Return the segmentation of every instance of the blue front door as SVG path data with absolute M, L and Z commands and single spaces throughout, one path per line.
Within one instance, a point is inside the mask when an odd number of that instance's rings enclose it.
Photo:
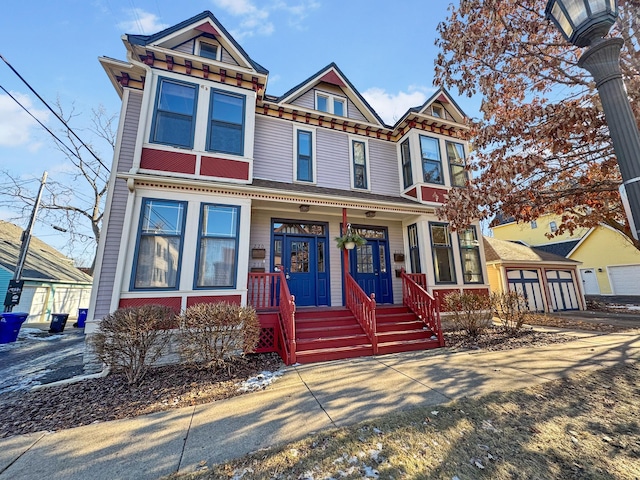
M 316 305 L 316 273 L 314 268 L 316 263 L 315 256 L 315 238 L 293 237 L 287 237 L 285 243 L 285 249 L 283 257 L 284 262 L 283 264 L 290 292 L 295 298 L 296 305 L 303 306 Z
M 389 267 L 389 257 L 388 244 L 387 239 L 367 238 L 367 243 L 352 250 L 349 255 L 350 259 L 350 268 L 352 276 L 364 291 L 369 295 L 375 293 L 377 303 L 393 303 L 392 283 L 391 270 Z

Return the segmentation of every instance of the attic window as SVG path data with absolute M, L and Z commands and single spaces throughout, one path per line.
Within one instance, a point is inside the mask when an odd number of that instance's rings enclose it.
M 339 116 L 346 116 L 346 99 L 341 97 L 336 96 L 328 93 L 322 92 L 316 92 L 316 110 L 333 114 Z
M 219 60 L 218 53 L 219 55 L 219 49 L 218 45 L 211 43 L 201 41 L 199 44 L 199 55 L 202 57 L 214 60 Z
M 445 116 L 443 107 L 439 105 L 433 105 L 431 106 L 432 116 L 435 117 L 440 118 L 444 118 Z

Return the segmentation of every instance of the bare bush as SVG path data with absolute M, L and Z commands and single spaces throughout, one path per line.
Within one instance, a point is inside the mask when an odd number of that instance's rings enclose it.
M 119 309 L 102 319 L 99 332 L 90 337 L 90 341 L 98 357 L 115 371 L 122 371 L 125 375 L 129 384 L 136 384 L 140 382 L 150 367 L 160 356 L 170 340 L 171 334 L 169 330 L 177 327 L 176 315 L 171 308 L 159 305 L 144 305 L 144 306 Z
M 446 309 L 451 315 L 449 319 L 457 330 L 462 330 L 471 336 L 476 336 L 492 324 L 492 315 L 491 304 L 489 296 L 472 293 L 452 292 L 444 296 L 444 305 Z
M 252 306 L 242 307 L 238 305 L 221 302 L 219 303 L 202 303 L 191 306 L 182 314 L 180 322 L 180 349 L 183 359 L 190 363 L 200 363 L 220 368 L 234 355 L 254 352 L 259 339 L 260 329 L 258 317 Z
M 498 317 L 503 328 L 508 332 L 513 334 L 519 331 L 527 320 L 532 314 L 529 310 L 527 301 L 523 295 L 511 291 L 509 292 L 493 293 L 491 296 L 491 303 L 494 316 Z

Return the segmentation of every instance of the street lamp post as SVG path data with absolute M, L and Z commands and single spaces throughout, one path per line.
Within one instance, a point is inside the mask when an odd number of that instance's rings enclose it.
M 631 215 L 628 219 L 632 234 L 636 239 L 640 239 L 640 133 L 630 105 L 620 70 L 620 50 L 624 42 L 621 38 L 603 39 L 617 19 L 617 0 L 548 0 L 545 13 L 556 25 L 567 40 L 578 47 L 589 47 L 578 60 L 578 65 L 590 72 L 595 80 L 609 129 L 622 177 Z

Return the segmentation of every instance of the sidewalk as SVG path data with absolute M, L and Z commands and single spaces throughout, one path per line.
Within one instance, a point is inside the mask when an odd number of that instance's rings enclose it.
M 414 352 L 290 367 L 282 378 L 266 390 L 210 404 L 153 414 L 132 419 L 101 423 L 53 433 L 39 433 L 0 440 L 0 480 L 44 478 L 53 479 L 156 479 L 174 472 L 193 472 L 201 461 L 210 465 L 228 460 L 259 449 L 290 442 L 322 429 L 349 425 L 400 409 L 445 403 L 458 398 L 526 387 L 572 374 L 579 371 L 638 361 L 640 357 L 640 337 L 637 331 L 604 335 L 576 332 L 577 340 L 569 343 L 499 352 L 453 353 L 438 351 Z

